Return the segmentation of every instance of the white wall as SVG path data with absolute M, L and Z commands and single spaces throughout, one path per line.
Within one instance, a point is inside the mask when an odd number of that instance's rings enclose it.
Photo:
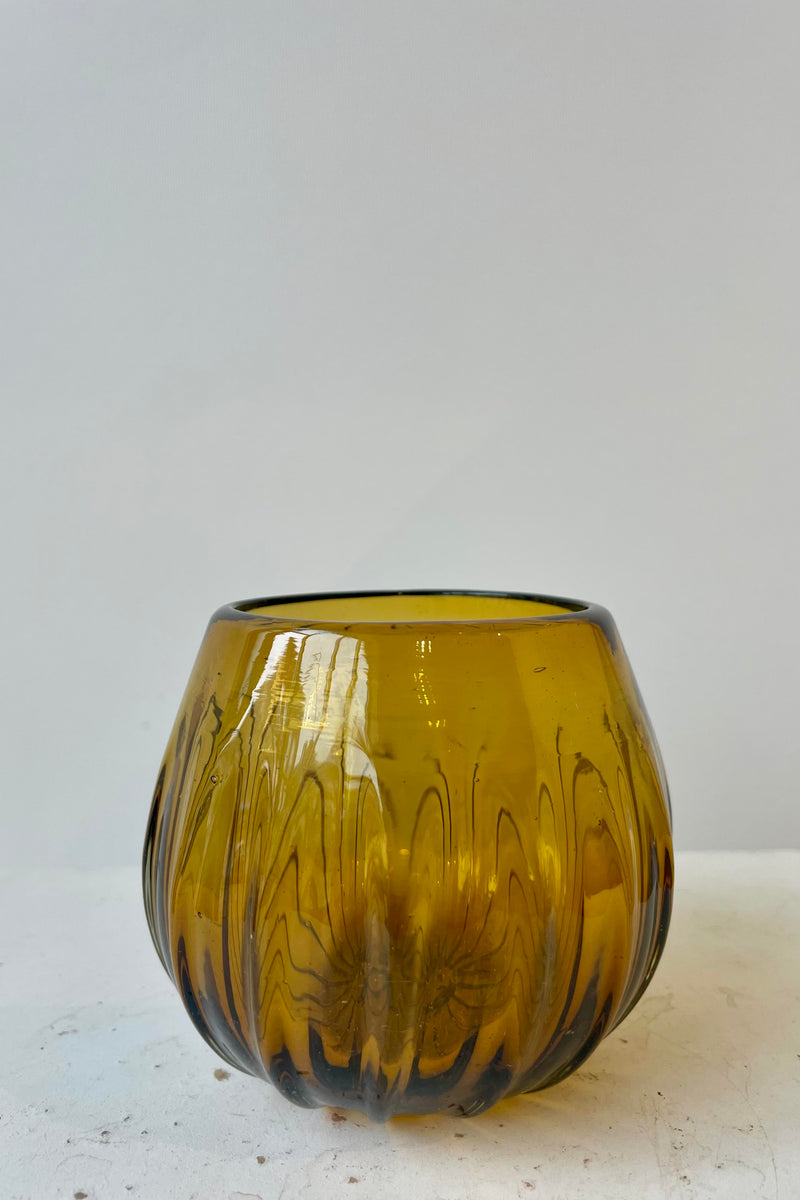
M 0 12 L 2 317 L 5 561 L 1 862 L 123 863 L 137 858 L 162 749 L 208 615 L 222 601 L 296 590 L 428 585 L 533 590 L 597 599 L 615 614 L 660 739 L 673 789 L 677 842 L 684 847 L 798 846 L 797 789 L 798 384 L 800 13 L 794 1 L 751 3 L 377 1 L 15 3 Z

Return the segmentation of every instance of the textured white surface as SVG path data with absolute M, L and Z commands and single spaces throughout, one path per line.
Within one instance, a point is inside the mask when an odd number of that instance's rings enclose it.
M 230 1073 L 194 1031 L 150 946 L 134 870 L 7 876 L 0 882 L 3 922 L 0 956 L 0 1031 L 3 1071 L 0 1093 L 0 1196 L 5 1200 L 65 1198 L 173 1200 L 292 1200 L 307 1197 L 383 1200 L 413 1194 L 424 1200 L 480 1200 L 536 1197 L 602 1200 L 709 1197 L 791 1199 L 800 1195 L 797 1016 L 800 853 L 679 855 L 675 916 L 665 956 L 648 993 L 630 1018 L 608 1038 L 575 1076 L 548 1092 L 504 1102 L 478 1119 L 401 1118 L 382 1127 L 351 1111 L 294 1109 L 261 1081 Z

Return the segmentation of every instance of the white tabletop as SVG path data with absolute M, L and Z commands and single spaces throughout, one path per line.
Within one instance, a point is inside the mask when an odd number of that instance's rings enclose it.
M 295 1109 L 263 1082 L 227 1070 L 194 1030 L 149 941 L 135 869 L 6 877 L 0 881 L 3 920 L 0 938 L 0 1199 L 5 1200 L 68 1198 L 154 1200 L 339 1199 L 489 1200 L 498 1197 L 604 1200 L 718 1197 L 733 1200 L 800 1196 L 800 1107 L 798 1035 L 800 852 L 678 855 L 675 914 L 664 958 L 643 1001 L 574 1076 L 549 1091 L 506 1101 L 474 1120 L 445 1117 L 402 1118 L 378 1126 L 354 1111 Z

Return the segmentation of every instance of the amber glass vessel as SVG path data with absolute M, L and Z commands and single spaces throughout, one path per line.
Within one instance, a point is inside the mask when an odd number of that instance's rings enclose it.
M 544 596 L 458 592 L 395 592 L 254 600 L 222 607 L 207 629 L 158 777 L 146 838 L 143 877 L 147 917 L 157 949 L 198 1030 L 229 1064 L 272 1081 L 287 1098 L 302 1106 L 333 1104 L 363 1109 L 374 1118 L 439 1110 L 475 1115 L 506 1095 L 548 1087 L 571 1073 L 635 1004 L 651 978 L 665 942 L 673 888 L 669 798 L 659 752 L 612 618 L 598 605 Z

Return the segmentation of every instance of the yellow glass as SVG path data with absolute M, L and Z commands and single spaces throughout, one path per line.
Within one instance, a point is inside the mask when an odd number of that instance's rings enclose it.
M 334 1104 L 364 1109 L 372 1118 L 444 1110 L 472 1116 L 507 1095 L 554 1085 L 575 1069 L 642 996 L 664 947 L 673 880 L 668 790 L 659 752 L 612 617 L 598 605 L 549 597 L 478 593 L 409 592 L 280 598 L 224 606 L 214 615 L 203 640 L 158 778 L 146 838 L 143 875 L 146 910 L 155 945 L 197 1028 L 229 1064 L 272 1081 L 287 1098 L 303 1106 Z

